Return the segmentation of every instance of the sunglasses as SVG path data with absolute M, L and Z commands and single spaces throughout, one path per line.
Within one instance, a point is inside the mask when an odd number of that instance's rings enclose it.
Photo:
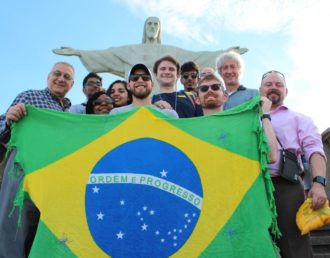
M 143 81 L 149 81 L 151 80 L 151 76 L 147 74 L 137 74 L 129 76 L 129 81 L 133 81 L 134 82 L 138 81 L 140 77 L 141 77 Z
M 94 106 L 105 104 L 108 105 L 112 105 L 113 103 L 114 102 L 110 99 L 105 99 L 107 100 L 95 100 L 93 103 Z
M 198 76 L 198 74 L 194 73 L 192 74 L 183 74 L 182 78 L 183 77 L 186 81 L 190 76 L 192 79 L 196 79 Z
M 219 88 L 222 88 L 222 85 L 220 84 L 214 84 L 210 85 L 201 85 L 197 88 L 202 92 L 207 92 L 209 89 L 210 87 L 213 91 L 217 91 L 221 89 Z
M 275 70 L 270 70 L 272 71 L 269 71 L 263 74 L 262 76 L 262 80 L 268 75 L 272 73 L 276 73 L 283 77 L 284 81 L 285 79 L 285 78 L 284 74 L 280 72 Z

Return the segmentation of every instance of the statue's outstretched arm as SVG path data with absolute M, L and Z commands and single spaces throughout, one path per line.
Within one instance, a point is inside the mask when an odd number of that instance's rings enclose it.
M 75 48 L 67 47 L 62 47 L 58 49 L 53 49 L 52 52 L 59 55 L 74 56 L 79 56 L 80 58 L 81 54 L 78 50 L 73 49 Z
M 241 48 L 238 46 L 234 46 L 236 47 L 231 47 L 225 50 L 224 52 L 233 51 L 234 51 L 242 55 L 243 54 L 247 52 L 249 50 L 246 48 Z

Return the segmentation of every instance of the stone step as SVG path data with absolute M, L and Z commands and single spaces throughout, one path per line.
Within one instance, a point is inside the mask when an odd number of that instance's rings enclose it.
M 313 258 L 330 258 L 330 225 L 327 225 L 323 227 L 313 231 L 310 233 L 313 252 Z
M 328 224 L 311 232 L 311 234 L 312 234 L 319 231 L 325 231 L 329 230 L 330 231 L 330 224 Z M 330 232 L 328 233 L 330 234 Z
M 330 235 L 326 235 L 328 236 L 311 236 L 311 240 L 312 246 L 319 245 L 329 245 L 329 249 L 330 247 Z
M 313 258 L 330 258 L 330 253 L 320 253 L 318 254 L 313 254 Z

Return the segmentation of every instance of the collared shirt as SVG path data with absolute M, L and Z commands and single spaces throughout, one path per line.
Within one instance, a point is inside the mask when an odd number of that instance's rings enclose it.
M 228 100 L 225 102 L 224 106 L 224 110 L 226 110 L 239 105 L 254 98 L 254 97 L 259 95 L 259 93 L 257 89 L 249 89 L 241 85 L 240 85 L 238 89 L 230 94 L 229 93 Z
M 300 113 L 295 112 L 282 105 L 276 109 L 271 112 L 271 122 L 274 130 L 277 137 L 280 141 L 284 149 L 287 149 L 295 153 L 298 157 L 304 155 L 304 156 L 308 162 L 313 153 L 318 153 L 325 157 L 325 154 L 323 148 L 322 140 L 317 128 L 311 118 L 308 117 Z M 280 168 L 280 158 L 274 163 L 269 165 L 269 171 L 272 176 L 277 176 Z M 280 154 L 280 146 L 278 146 L 279 152 Z
M 10 106 L 10 107 L 15 105 L 19 103 L 28 104 L 41 108 L 50 109 L 60 111 L 67 111 L 71 105 L 71 103 L 69 99 L 68 98 L 64 98 L 63 102 L 63 106 L 61 103 L 59 99 L 53 94 L 51 92 L 47 87 L 46 89 L 40 90 L 28 90 L 21 93 L 16 97 Z M 6 127 L 6 118 L 5 114 L 0 116 L 0 131 L 4 131 Z

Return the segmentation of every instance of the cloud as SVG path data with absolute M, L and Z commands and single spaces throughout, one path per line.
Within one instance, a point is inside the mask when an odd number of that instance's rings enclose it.
M 326 0 L 210 0 L 195 0 L 187 1 L 169 0 L 165 1 L 147 0 L 142 2 L 135 0 L 125 0 L 117 2 L 126 6 L 130 11 L 139 16 L 144 13 L 146 18 L 149 15 L 158 16 L 162 21 L 162 30 L 173 37 L 188 42 L 196 42 L 209 46 L 219 44 L 219 33 L 224 30 L 239 33 L 280 33 L 285 36 L 285 53 L 278 53 L 292 65 L 289 70 L 285 71 L 287 78 L 287 84 L 290 88 L 290 93 L 287 102 L 294 109 L 313 117 L 321 131 L 330 126 L 330 119 L 324 119 L 327 113 L 324 109 L 324 105 L 328 102 L 330 84 L 327 77 L 329 68 L 330 52 L 327 48 L 330 44 L 330 40 L 327 36 L 330 22 L 330 3 Z M 273 60 L 264 60 L 265 64 L 271 65 Z
M 118 3 L 126 6 L 131 12 L 138 16 L 144 13 L 146 17 L 151 14 L 158 17 L 163 21 L 167 21 L 162 24 L 165 32 L 173 36 L 209 44 L 209 40 L 216 41 L 213 35 L 220 30 L 226 29 L 236 32 L 250 31 L 257 32 L 283 30 L 295 17 L 297 10 L 304 9 L 314 1 L 306 0 L 280 0 L 276 1 L 272 0 L 250 0 L 246 1 L 242 0 L 197 0 L 185 1 L 169 0 L 165 1 L 147 0 L 142 2 L 135 0 L 123 0 Z
M 295 109 L 312 117 L 315 121 L 321 131 L 330 126 L 330 119 L 327 119 L 328 115 L 330 90 L 328 77 L 329 69 L 330 51 L 327 49 L 330 44 L 330 39 L 327 35 L 328 27 L 330 23 L 330 3 L 327 1 L 316 1 L 307 8 L 298 10 L 299 12 L 296 17 L 292 22 L 289 29 L 290 39 L 288 51 L 288 55 L 293 62 L 293 68 L 290 74 L 290 84 L 295 94 Z

